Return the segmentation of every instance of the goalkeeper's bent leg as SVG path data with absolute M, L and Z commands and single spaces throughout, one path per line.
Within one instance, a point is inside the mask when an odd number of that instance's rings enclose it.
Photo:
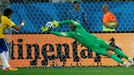
M 124 61 L 115 55 L 113 54 L 111 54 L 108 56 L 117 62 L 122 63 L 120 64 L 124 64 Z
M 111 53 L 109 53 L 106 49 L 100 48 L 101 49 L 94 50 L 92 51 L 96 51 L 95 52 L 105 56 L 108 56 L 117 62 L 122 63 L 120 64 L 124 64 L 124 61 L 115 55 Z
M 123 58 L 127 59 L 128 61 L 129 57 L 119 49 L 117 48 L 111 48 L 112 50 L 113 51 L 119 55 Z

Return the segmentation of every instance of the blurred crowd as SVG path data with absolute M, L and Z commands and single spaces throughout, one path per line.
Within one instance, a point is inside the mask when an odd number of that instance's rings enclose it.
M 97 1 L 134 1 L 134 0 L 2 0 L 0 1 L 8 2 L 9 2 L 9 1 L 13 3 L 17 3 L 30 2 L 71 2 L 75 1 L 84 2 Z

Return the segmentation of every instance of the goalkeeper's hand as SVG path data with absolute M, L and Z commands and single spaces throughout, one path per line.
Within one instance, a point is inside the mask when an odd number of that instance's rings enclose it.
M 55 20 L 51 22 L 47 22 L 46 27 L 49 28 L 53 28 L 53 29 L 58 27 L 59 26 L 59 22 Z
M 44 26 L 41 27 L 42 32 L 47 32 L 49 28 L 48 28 Z
M 54 24 L 54 28 L 57 28 L 59 26 L 59 22 L 55 20 L 51 22 Z
M 49 22 L 48 21 L 46 25 L 41 27 L 42 32 L 47 32 L 51 27 L 53 29 L 58 27 L 59 26 L 59 22 L 55 20 L 51 22 Z
M 49 28 L 53 28 L 53 29 L 58 27 L 59 26 L 59 22 L 55 20 L 51 22 L 47 22 L 46 27 Z

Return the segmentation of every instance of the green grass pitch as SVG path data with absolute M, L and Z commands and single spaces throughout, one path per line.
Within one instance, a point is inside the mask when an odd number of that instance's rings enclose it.
M 0 71 L 0 75 L 134 75 L 134 67 L 127 68 L 125 67 L 71 67 L 69 68 L 21 68 L 17 71 Z

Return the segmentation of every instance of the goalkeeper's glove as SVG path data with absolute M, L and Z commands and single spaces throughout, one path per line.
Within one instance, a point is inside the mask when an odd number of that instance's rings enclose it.
M 46 25 L 41 27 L 42 32 L 47 32 L 50 28 L 54 28 L 54 24 L 51 22 L 47 22 L 47 24 Z
M 59 26 L 59 22 L 55 20 L 51 22 L 47 22 L 46 27 L 49 28 L 53 28 L 53 29 L 58 27 Z
M 57 28 L 59 26 L 59 22 L 55 20 L 51 22 L 54 24 L 54 28 Z
M 42 32 L 47 32 L 48 30 L 48 28 L 44 26 L 41 27 Z
M 47 24 L 46 25 L 41 27 L 42 32 L 47 32 L 50 28 L 54 28 L 54 24 L 51 22 L 47 22 Z
M 54 28 L 53 29 L 58 27 L 59 26 L 59 22 L 55 20 L 51 22 L 49 22 L 48 21 L 46 25 L 41 27 L 42 32 L 47 32 L 50 28 Z

